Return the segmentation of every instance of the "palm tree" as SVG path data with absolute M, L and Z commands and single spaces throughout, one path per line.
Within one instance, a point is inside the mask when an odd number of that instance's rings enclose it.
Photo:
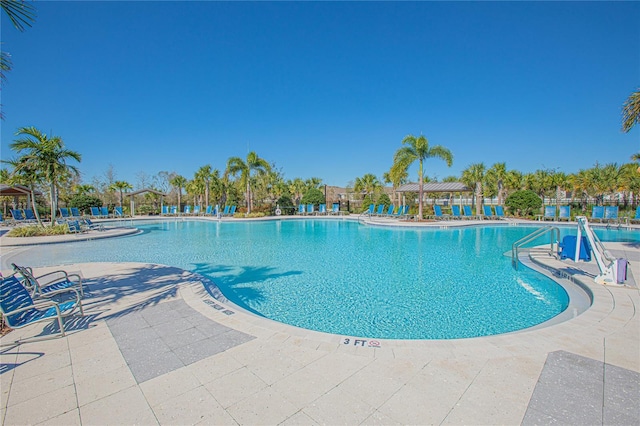
M 265 173 L 271 170 L 270 164 L 265 160 L 261 158 L 254 152 L 249 152 L 245 162 L 239 157 L 232 157 L 228 159 L 226 173 L 235 176 L 240 173 L 240 182 L 243 187 L 246 187 L 247 209 L 247 214 L 251 213 L 252 206 L 251 187 L 252 172 Z
M 304 181 L 300 178 L 295 178 L 293 181 L 289 181 L 288 184 L 289 190 L 294 198 L 296 205 L 300 202 L 301 198 L 306 190 L 306 185 Z
M 119 191 L 119 206 L 122 207 L 123 203 L 123 192 L 125 192 L 128 190 L 133 189 L 132 185 L 125 181 L 115 181 L 109 188 L 110 190 Z
M 51 213 L 51 220 L 52 226 L 55 222 L 55 214 L 57 210 L 57 200 L 58 182 L 60 177 L 68 173 L 78 176 L 80 171 L 74 166 L 66 163 L 70 159 L 81 162 L 81 154 L 75 151 L 65 149 L 63 140 L 58 136 L 49 137 L 34 127 L 23 127 L 17 131 L 16 136 L 22 135 L 24 136 L 14 141 L 9 147 L 19 153 L 21 153 L 19 169 L 25 167 L 33 170 L 41 176 L 43 181 L 49 184 L 50 191 Z
M 95 187 L 89 184 L 77 184 L 79 185 L 75 185 L 74 189 L 78 195 L 84 195 L 91 192 L 95 191 Z
M 208 207 L 209 203 L 210 193 L 212 177 L 212 169 L 211 165 L 206 165 L 199 168 L 197 172 L 195 173 L 194 180 L 200 182 L 200 186 L 204 187 L 204 205 Z
M 19 184 L 26 185 L 30 191 L 31 206 L 33 210 L 39 225 L 44 226 L 40 218 L 36 204 L 35 191 L 35 185 L 41 181 L 41 176 L 36 169 L 32 168 L 30 164 L 24 164 L 21 159 L 14 159 L 10 160 L 2 160 L 2 162 L 10 165 L 14 169 L 5 181 L 9 184 Z
M 442 146 L 438 145 L 430 147 L 427 138 L 422 135 L 416 137 L 412 135 L 408 135 L 402 141 L 403 146 L 396 151 L 392 168 L 390 173 L 397 174 L 406 171 L 417 159 L 419 162 L 419 168 L 418 172 L 419 184 L 419 217 L 423 218 L 423 182 L 424 176 L 423 163 L 425 159 L 435 157 L 445 160 L 449 168 L 453 162 L 453 155 L 448 149 Z
M 396 192 L 397 188 L 406 183 L 408 178 L 408 169 L 402 170 L 395 170 L 392 168 L 388 172 L 383 173 L 383 179 L 385 183 L 391 183 L 393 191 L 393 197 L 396 198 Z M 400 205 L 400 198 L 398 193 L 398 202 Z
M 636 89 L 629 97 L 624 104 L 622 114 L 623 115 L 622 130 L 625 132 L 629 132 L 640 120 L 640 89 Z
M 181 206 L 181 202 L 182 190 L 187 184 L 188 183 L 187 179 L 180 175 L 176 175 L 171 178 L 169 183 L 175 188 L 177 189 L 178 203 L 178 210 L 180 210 Z
M 363 175 L 363 178 L 357 177 L 355 180 L 354 187 L 354 191 L 359 192 L 363 192 L 371 198 L 374 193 L 382 187 L 382 185 L 376 176 L 370 173 Z
M 498 204 L 502 206 L 505 196 L 505 184 L 507 177 L 507 173 L 506 163 L 502 162 L 493 164 L 487 172 L 487 177 L 496 183 L 497 189 Z
M 483 189 L 482 185 L 485 180 L 485 167 L 484 163 L 476 163 L 471 165 L 462 172 L 462 180 L 467 186 L 475 188 L 475 196 L 476 214 L 479 215 L 482 213 L 483 195 Z

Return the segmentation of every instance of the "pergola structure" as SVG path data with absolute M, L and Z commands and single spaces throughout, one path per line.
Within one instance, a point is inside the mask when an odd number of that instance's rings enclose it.
M 17 204 L 17 197 L 27 197 L 27 205 L 30 206 L 31 204 L 31 191 L 28 187 L 21 185 L 12 185 L 0 184 L 0 196 L 6 196 L 14 198 L 14 205 Z M 41 191 L 33 190 L 34 195 L 39 196 L 43 195 Z
M 130 209 L 132 218 L 135 214 L 135 196 L 145 193 L 152 193 L 161 196 L 161 210 L 162 212 L 163 201 L 163 197 L 167 196 L 167 194 L 161 192 L 150 188 L 145 188 L 137 191 L 131 192 L 124 195 L 131 197 L 130 198 Z
M 434 183 L 423 183 L 423 193 L 452 193 L 473 192 L 474 190 L 461 182 L 438 182 Z M 419 193 L 419 183 L 409 183 L 399 187 L 395 192 L 405 193 L 410 192 L 415 193 Z

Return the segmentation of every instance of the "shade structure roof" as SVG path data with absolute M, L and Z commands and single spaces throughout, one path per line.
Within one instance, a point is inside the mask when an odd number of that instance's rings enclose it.
M 464 184 L 460 182 L 438 182 L 434 183 L 423 183 L 423 192 L 429 192 L 427 193 L 438 192 L 472 192 L 473 190 Z M 419 192 L 419 183 L 409 183 L 399 187 L 396 191 L 399 192 Z
M 144 193 L 148 192 L 161 196 L 167 196 L 167 194 L 161 192 L 150 188 L 145 188 L 137 191 L 131 192 L 124 195 L 131 196 L 133 196 Z
M 21 185 L 12 185 L 0 184 L 0 196 L 30 196 L 31 192 L 29 188 L 25 186 Z M 41 191 L 34 190 L 34 195 L 42 195 Z

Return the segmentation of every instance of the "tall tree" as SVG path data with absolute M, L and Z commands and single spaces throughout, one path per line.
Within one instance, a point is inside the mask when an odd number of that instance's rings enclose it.
M 361 177 L 356 177 L 354 185 L 354 190 L 357 192 L 364 192 L 368 196 L 373 199 L 373 194 L 377 191 L 382 188 L 382 184 L 374 174 L 368 173 Z
M 124 193 L 128 190 L 133 189 L 132 185 L 125 181 L 116 181 L 110 186 L 110 190 L 115 191 L 119 191 L 119 206 L 122 207 L 123 203 L 123 197 Z
M 502 162 L 493 164 L 487 172 L 487 178 L 495 183 L 497 191 L 498 203 L 500 205 L 502 205 L 505 198 L 506 198 L 505 193 L 506 189 L 505 184 L 507 177 L 507 173 L 506 163 Z
M 259 157 L 256 153 L 252 151 L 247 156 L 246 161 L 241 159 L 240 157 L 232 157 L 228 159 L 226 174 L 234 176 L 240 175 L 240 182 L 242 186 L 246 188 L 247 208 L 247 213 L 251 213 L 252 205 L 251 181 L 254 173 L 265 173 L 271 170 L 270 164 L 265 160 Z
M 174 175 L 170 180 L 170 184 L 177 190 L 178 206 L 178 210 L 180 210 L 181 206 L 182 189 L 186 186 L 188 182 L 186 178 L 180 175 Z
M 12 171 L 6 178 L 5 182 L 9 184 L 19 184 L 27 186 L 30 191 L 31 206 L 34 212 L 37 221 L 40 226 L 44 226 L 39 215 L 36 203 L 35 191 L 35 187 L 42 179 L 42 174 L 37 171 L 33 166 L 33 164 L 25 163 L 20 159 L 14 159 L 10 160 L 2 160 L 2 162 L 7 164 L 12 167 Z
M 423 194 L 424 190 L 423 186 L 424 176 L 425 176 L 423 166 L 424 160 L 434 157 L 444 159 L 449 167 L 453 164 L 453 156 L 450 150 L 440 145 L 430 147 L 427 138 L 422 135 L 418 137 L 411 135 L 407 135 L 402 141 L 403 146 L 396 151 L 392 168 L 391 173 L 399 173 L 406 170 L 417 160 L 419 163 L 418 177 L 419 183 L 419 216 L 421 220 L 423 216 Z
M 16 136 L 21 136 L 10 145 L 10 148 L 21 155 L 19 168 L 25 167 L 36 171 L 49 186 L 51 207 L 51 219 L 52 225 L 55 224 L 55 217 L 57 209 L 57 189 L 59 178 L 67 173 L 72 174 L 79 175 L 79 170 L 75 166 L 67 164 L 67 161 L 72 160 L 79 162 L 81 161 L 81 156 L 78 152 L 66 149 L 63 140 L 58 136 L 49 137 L 44 133 L 34 127 L 23 127 L 16 132 Z
M 476 214 L 481 215 L 483 211 L 482 207 L 483 201 L 483 183 L 485 180 L 485 167 L 484 163 L 474 163 L 465 169 L 462 174 L 462 180 L 467 186 L 475 188 L 475 198 Z
M 632 93 L 626 101 L 623 106 L 622 115 L 622 130 L 625 132 L 629 132 L 640 120 L 640 89 L 638 89 Z
M 207 165 L 200 167 L 196 173 L 195 172 L 194 180 L 199 181 L 200 185 L 204 190 L 204 205 L 208 207 L 209 203 L 210 194 L 212 175 L 212 169 L 211 165 Z
M 96 189 L 93 185 L 87 184 L 78 184 L 73 187 L 73 188 L 79 196 L 80 195 L 84 195 L 88 193 L 92 192 Z

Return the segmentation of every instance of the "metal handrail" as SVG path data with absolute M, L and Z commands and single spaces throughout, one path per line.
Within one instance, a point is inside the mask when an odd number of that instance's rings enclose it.
M 558 227 L 552 226 L 545 226 L 547 227 L 540 228 L 524 237 L 518 240 L 512 244 L 512 264 L 517 271 L 518 267 L 518 255 L 519 248 L 525 244 L 529 243 L 547 233 L 551 233 L 550 238 L 550 252 L 554 253 L 553 252 L 553 247 L 554 243 L 558 241 L 560 237 L 560 231 Z M 555 234 L 555 241 L 554 238 L 554 232 Z

